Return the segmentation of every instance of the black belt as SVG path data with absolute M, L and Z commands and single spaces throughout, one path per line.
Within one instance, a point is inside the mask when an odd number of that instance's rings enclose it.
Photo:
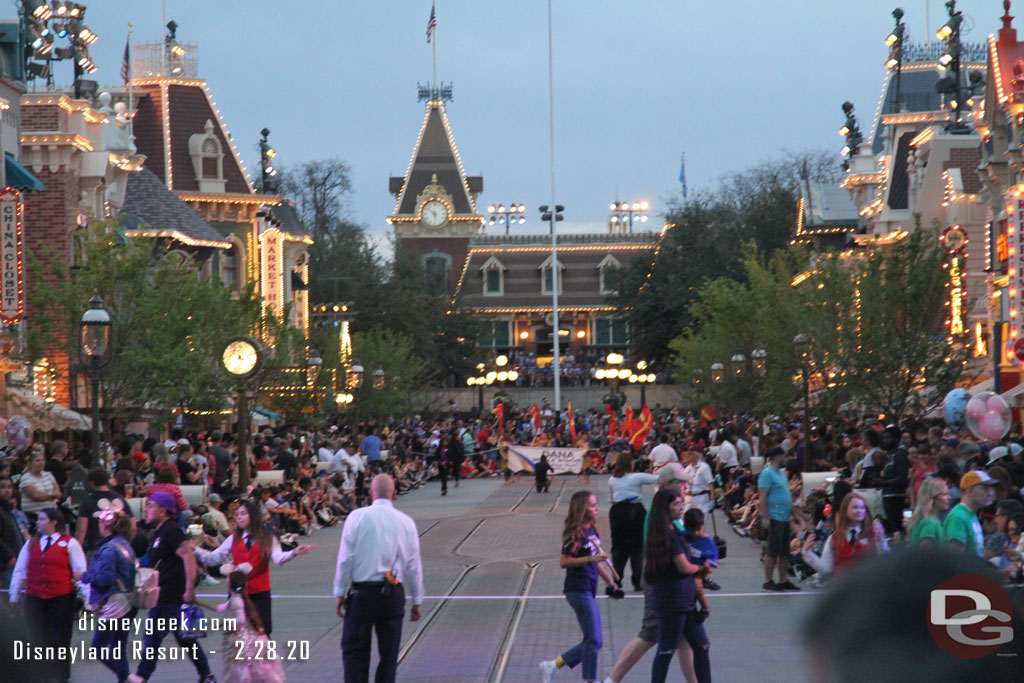
M 383 586 L 386 582 L 382 580 L 380 581 L 358 582 L 353 582 L 352 585 L 353 588 L 358 589 L 379 588 Z
M 621 503 L 641 503 L 639 497 L 633 497 L 626 499 L 613 503 L 613 505 L 617 505 Z

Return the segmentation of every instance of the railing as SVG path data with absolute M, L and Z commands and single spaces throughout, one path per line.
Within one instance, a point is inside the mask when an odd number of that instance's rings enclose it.
M 558 235 L 557 244 L 583 244 L 606 243 L 610 244 L 623 243 L 656 243 L 660 238 L 660 232 L 641 232 L 626 234 L 610 234 L 606 233 L 592 234 L 568 234 Z M 483 235 L 472 238 L 470 246 L 513 245 L 542 244 L 550 244 L 550 234 L 537 234 L 533 235 Z

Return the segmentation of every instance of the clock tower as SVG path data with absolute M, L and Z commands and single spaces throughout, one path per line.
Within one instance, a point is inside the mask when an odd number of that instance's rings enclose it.
M 467 255 L 471 238 L 480 234 L 484 221 L 476 207 L 476 198 L 483 188 L 481 176 L 467 176 L 453 138 L 443 102 L 451 97 L 450 86 L 446 88 L 421 89 L 421 99 L 427 99 L 426 113 L 405 177 L 390 177 L 389 190 L 396 198 L 394 213 L 386 219 L 392 225 L 399 248 L 410 250 L 422 263 L 429 285 L 441 292 L 454 293 Z

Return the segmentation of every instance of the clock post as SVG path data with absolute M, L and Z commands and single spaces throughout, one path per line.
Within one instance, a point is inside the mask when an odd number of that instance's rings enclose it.
M 249 392 L 252 381 L 259 370 L 262 359 L 262 345 L 252 337 L 244 336 L 230 339 L 222 352 L 222 363 L 227 372 L 237 380 L 237 397 L 238 419 L 237 423 L 238 463 L 238 482 L 240 490 L 245 491 L 249 482 L 248 453 L 250 426 Z

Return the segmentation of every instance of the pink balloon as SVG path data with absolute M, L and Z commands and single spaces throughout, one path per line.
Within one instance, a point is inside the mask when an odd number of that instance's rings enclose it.
M 987 411 L 987 407 L 986 403 L 983 399 L 976 397 L 972 397 L 968 402 L 966 408 L 967 415 L 980 422 L 984 417 Z
M 995 442 L 1001 439 L 1007 432 L 1010 426 L 1008 420 L 1004 420 L 998 413 L 989 413 L 979 422 L 979 431 L 984 439 Z
M 1009 408 L 1005 400 L 998 394 L 994 394 L 986 401 L 986 406 L 989 413 L 996 413 L 1003 415 Z

